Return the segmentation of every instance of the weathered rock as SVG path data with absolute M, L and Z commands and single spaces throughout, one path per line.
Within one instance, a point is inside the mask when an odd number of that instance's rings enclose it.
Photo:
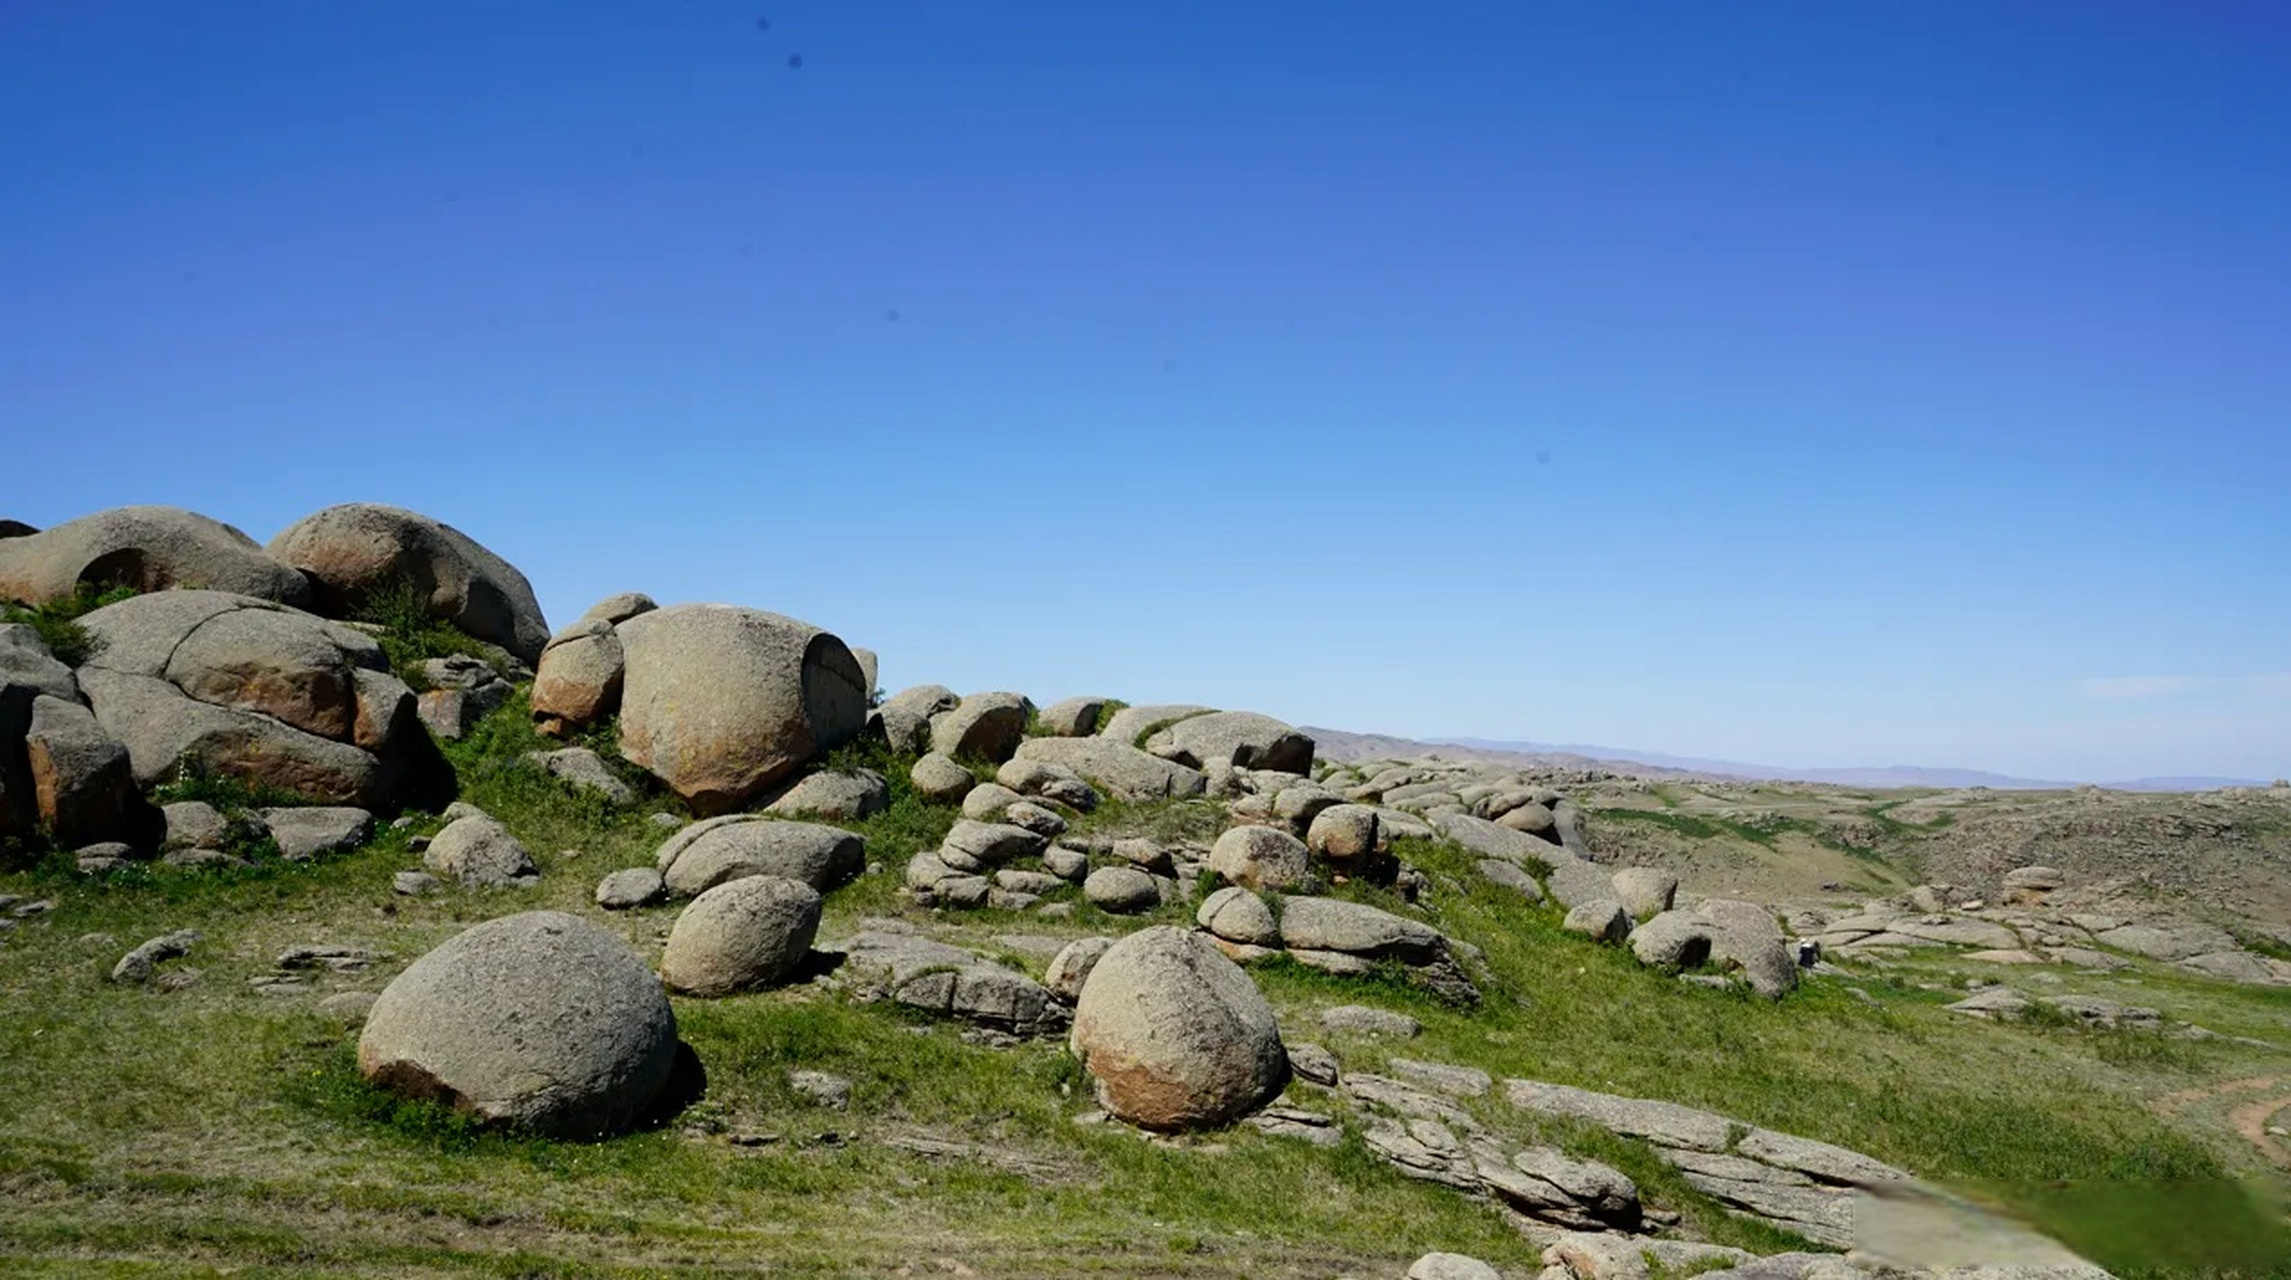
M 1064 947 L 1051 960 L 1045 973 L 1044 986 L 1056 998 L 1069 1004 L 1077 1001 L 1091 971 L 1113 943 L 1113 939 L 1095 936 L 1078 938 Z
M 607 910 L 626 910 L 646 906 L 663 900 L 667 895 L 666 879 L 655 869 L 648 866 L 621 869 L 608 874 L 599 883 L 594 895 L 595 904 Z
M 1517 862 L 1532 860 L 1544 862 L 1554 861 L 1554 851 L 1549 844 L 1534 837 L 1461 812 L 1434 812 L 1426 814 L 1426 820 L 1444 837 L 1479 855 Z M 1610 890 L 1600 896 L 1612 896 Z
M 1021 795 L 1035 797 L 1067 806 L 1083 813 L 1096 808 L 1101 799 L 1097 792 L 1070 769 L 1045 761 L 1013 757 L 997 770 L 997 782 Z
M 1640 1226 L 1641 1202 L 1637 1184 L 1618 1170 L 1598 1161 L 1574 1159 L 1550 1147 L 1533 1147 L 1512 1156 L 1512 1167 L 1526 1176 L 1550 1187 L 1568 1204 L 1577 1207 L 1601 1224 L 1628 1230 Z
M 809 884 L 773 875 L 754 875 L 722 883 L 700 894 L 683 910 L 672 929 L 661 962 L 661 979 L 672 990 L 696 996 L 713 997 L 776 984 L 795 971 L 810 948 L 820 919 L 821 898 Z
M 42 693 L 32 697 L 23 745 L 38 818 L 60 845 L 75 846 L 104 841 L 149 842 L 161 831 L 157 814 L 149 809 L 137 790 L 127 748 L 105 731 L 88 707 Z
M 692 896 L 743 877 L 770 876 L 796 880 L 823 894 L 855 878 L 865 866 L 864 841 L 856 835 L 832 826 L 767 818 L 749 814 L 733 814 L 694 823 L 671 835 L 655 853 L 655 864 L 673 895 Z
M 1196 923 L 1217 937 L 1244 945 L 1273 947 L 1280 945 L 1280 933 L 1272 912 L 1263 899 L 1247 889 L 1236 886 L 1229 886 L 1216 891 L 1203 901 L 1196 913 Z
M 614 625 L 643 613 L 649 612 L 659 607 L 652 597 L 641 592 L 621 592 L 601 599 L 584 612 L 578 621 L 583 622 L 599 621 Z
M 1621 942 L 1631 933 L 1632 925 L 1630 914 L 1619 901 L 1612 899 L 1596 899 L 1579 904 L 1568 911 L 1561 927 L 1568 932 L 1581 934 L 1596 942 Z
M 1615 896 L 1634 919 L 1646 919 L 1672 909 L 1679 883 L 1677 875 L 1655 868 L 1629 867 L 1616 871 L 1611 878 Z
M 613 804 L 634 804 L 640 797 L 636 789 L 623 780 L 599 754 L 587 747 L 570 747 L 552 751 L 530 753 L 526 759 L 577 790 L 593 793 Z
M 1033 738 L 1020 743 L 1015 758 L 1059 764 L 1103 790 L 1130 802 L 1203 795 L 1208 779 L 1200 772 L 1151 755 L 1103 735 L 1086 738 Z
M 1659 914 L 1636 928 L 1631 934 L 1630 943 L 1634 954 L 1642 964 L 1674 970 L 1697 967 L 1711 959 L 1712 933 L 1709 922 L 1689 911 L 1674 910 Z
M 1206 769 L 1214 762 L 1234 767 L 1302 775 L 1310 772 L 1315 749 L 1313 740 L 1286 723 L 1252 712 L 1222 711 L 1186 718 L 1150 736 L 1144 747 L 1151 754 L 1197 769 Z
M 626 659 L 620 743 L 623 756 L 661 779 L 700 814 L 735 810 L 815 754 L 856 737 L 867 719 L 868 693 L 855 660 L 841 640 L 805 623 L 765 612 L 723 605 L 680 605 L 643 613 L 617 628 Z
M 1038 717 L 1041 731 L 1049 736 L 1064 737 L 1088 736 L 1095 731 L 1108 699 L 1084 696 L 1066 698 L 1041 710 Z
M 1754 992 L 1767 998 L 1777 998 L 1795 988 L 1800 973 L 1773 912 L 1759 904 L 1723 899 L 1708 899 L 1698 906 L 1698 914 L 1711 923 L 1711 956 L 1737 964 Z
M 179 801 L 160 806 L 165 834 L 160 848 L 164 852 L 223 849 L 231 834 L 231 822 L 212 805 L 199 801 Z
M 1273 1099 L 1286 1082 L 1289 1068 L 1273 1012 L 1246 974 L 1202 938 L 1164 925 L 1131 934 L 1111 946 L 1092 971 L 1076 1008 L 1070 1047 L 1097 1083 L 1100 1102 L 1113 1115 L 1147 1129 L 1175 1131 L 1227 1123 Z
M 1490 1264 L 1467 1255 L 1433 1251 L 1422 1256 L 1412 1263 L 1406 1275 L 1406 1280 L 1502 1280 L 1500 1273 Z
M 537 730 L 550 736 L 565 736 L 617 713 L 624 686 L 625 655 L 614 625 L 601 619 L 582 619 L 552 636 L 540 654 L 530 695 L 532 717 Z
M 955 758 L 981 758 L 998 764 L 1011 758 L 1023 738 L 1032 707 L 1023 695 L 1010 692 L 977 693 L 963 699 L 955 708 L 931 717 L 931 744 L 934 751 Z
M 969 770 L 943 754 L 929 753 L 918 759 L 910 772 L 910 778 L 919 794 L 929 803 L 952 804 L 960 801 L 980 783 Z
M 1006 868 L 995 871 L 992 878 L 995 887 L 1015 893 L 1030 895 L 1037 898 L 1068 887 L 1067 882 L 1057 876 L 1047 873 Z
M 763 807 L 765 812 L 791 817 L 809 817 L 834 822 L 855 822 L 884 811 L 889 806 L 890 790 L 884 776 L 867 768 L 847 773 L 815 772 L 779 790 Z
M 1002 1033 L 1024 1036 L 1045 1034 L 1063 1027 L 1071 1020 L 1066 1007 L 1033 979 L 962 949 L 911 934 L 869 930 L 831 948 L 847 956 L 840 974 L 862 1000 L 889 998 L 904 1005 L 965 1020 Z
M 35 533 L 0 540 L 0 598 L 42 605 L 72 596 L 82 584 L 97 588 L 125 585 L 146 593 L 186 587 L 224 591 L 305 607 L 313 603 L 310 583 L 298 572 L 269 555 L 241 530 L 198 514 L 172 507 L 130 506 L 90 514 Z
M 2162 961 L 2178 961 L 2201 955 L 2233 950 L 2237 947 L 2233 936 L 2214 926 L 2186 924 L 2160 925 L 2130 924 L 2096 933 L 2094 939 L 2104 945 Z
M 1283 829 L 1247 825 L 1228 830 L 1218 837 L 1207 861 L 1207 867 L 1230 884 L 1250 889 L 1284 891 L 1301 889 L 1310 882 L 1308 845 Z
M 964 818 L 980 822 L 1001 822 L 1008 807 L 1024 799 L 1018 792 L 997 782 L 981 782 L 964 795 L 960 808 Z
M 1046 871 L 1067 883 L 1079 884 L 1089 872 L 1089 860 L 1087 854 L 1079 850 L 1058 846 L 1044 850 L 1041 859 Z
M 1334 899 L 1311 897 L 1290 897 L 1283 900 L 1279 921 L 1282 940 L 1292 949 L 1337 952 L 1364 957 L 1391 957 L 1413 964 L 1429 962 L 1445 954 L 1445 937 L 1428 925 L 1362 904 Z
M 101 647 L 78 676 L 99 723 L 126 746 L 137 783 L 148 787 L 173 777 L 183 765 L 299 793 L 315 801 L 375 808 L 404 801 L 421 802 L 439 786 L 450 796 L 451 773 L 412 713 L 411 691 L 384 670 L 378 645 L 356 630 L 253 598 L 208 591 L 176 590 L 124 600 L 83 616 L 80 624 Z
M 1320 814 L 1342 803 L 1342 796 L 1310 782 L 1281 786 L 1272 796 L 1272 815 L 1301 832 L 1309 831 L 1310 825 Z
M 269 555 L 307 574 L 317 587 L 321 610 L 344 617 L 391 591 L 410 588 L 432 618 L 450 622 L 468 635 L 496 644 L 528 663 L 536 660 L 549 639 L 549 629 L 526 577 L 507 562 L 452 526 L 404 509 L 369 503 L 350 503 L 323 509 L 289 526 L 269 543 Z
M 2052 892 L 2061 888 L 2066 882 L 2064 874 L 2055 868 L 2043 866 L 2025 866 L 2008 872 L 2003 879 L 2004 899 L 2007 903 L 2025 905 L 2041 904 Z
M 478 924 L 417 960 L 378 996 L 364 1026 L 358 1052 L 360 1071 L 374 1084 L 398 1095 L 439 1100 L 488 1121 L 513 1123 L 559 1137 L 587 1138 L 632 1127 L 669 1083 L 677 1056 L 676 1021 L 656 976 L 617 938 L 597 926 L 559 912 L 530 912 Z
M 1053 810 L 1029 801 L 1021 801 L 1007 807 L 1004 818 L 1012 825 L 1019 826 L 1047 839 L 1055 839 L 1065 833 L 1068 825 L 1065 819 Z
M 929 751 L 930 728 L 928 718 L 909 707 L 886 704 L 870 710 L 863 731 L 865 738 L 881 737 L 894 755 L 922 755 Z
M 1667 1102 L 1635 1099 L 1536 1081 L 1514 1079 L 1506 1081 L 1506 1095 L 1513 1105 L 1529 1110 L 1586 1120 L 1615 1132 L 1673 1148 L 1719 1153 L 1728 1147 L 1733 1124 L 1723 1116 Z
M 1486 858 L 1479 861 L 1475 866 L 1481 875 L 1491 883 L 1514 892 L 1531 902 L 1541 902 L 1544 897 L 1542 887 L 1529 873 L 1515 864 L 1498 859 Z
M 1125 706 L 1100 721 L 1096 736 L 1122 745 L 1141 746 L 1149 733 L 1187 718 L 1212 712 L 1214 708 L 1183 704 Z
M 538 877 L 538 870 L 528 850 L 501 823 L 480 813 L 450 821 L 433 839 L 423 854 L 425 866 L 440 875 L 456 879 L 465 885 L 506 886 L 529 881 Z
M 1143 837 L 1130 837 L 1115 840 L 1110 850 L 1113 855 L 1154 874 L 1165 875 L 1174 873 L 1174 858 L 1170 850 L 1155 840 Z
M 1564 907 L 1571 908 L 1587 901 L 1614 897 L 1615 893 L 1611 873 L 1598 865 L 1566 855 L 1564 851 L 1552 850 L 1543 855 L 1551 868 L 1545 882 L 1550 897 Z
M 1101 910 L 1114 914 L 1133 914 L 1151 910 L 1161 904 L 1160 892 L 1152 876 L 1136 868 L 1108 866 L 1093 870 L 1083 882 L 1083 895 Z
M 1323 1011 L 1319 1019 L 1325 1028 L 1369 1035 L 1406 1039 L 1421 1034 L 1421 1022 L 1408 1015 L 1366 1006 L 1340 1005 Z
M 858 646 L 851 646 L 852 655 L 859 666 L 871 699 L 879 689 L 880 660 L 876 650 Z
M 202 939 L 198 930 L 179 930 L 147 940 L 123 956 L 111 972 L 111 981 L 124 984 L 141 984 L 150 981 L 160 963 L 186 955 L 192 946 Z
M 284 858 L 289 861 L 302 861 L 359 847 L 373 836 L 374 816 L 366 809 L 338 806 L 290 808 L 268 808 L 260 811 L 260 818 Z
M 985 823 L 964 819 L 953 823 L 941 844 L 944 849 L 964 854 L 987 866 L 998 866 L 1015 859 L 1039 857 L 1049 844 L 1045 838 L 1023 827 L 1000 823 Z
M 1338 804 L 1324 809 L 1311 819 L 1306 836 L 1307 849 L 1327 860 L 1338 871 L 1357 874 L 1375 856 L 1381 842 L 1379 819 L 1375 808 L 1354 804 Z
M 952 690 L 940 685 L 919 685 L 904 689 L 886 699 L 882 705 L 887 708 L 895 707 L 912 712 L 927 720 L 941 713 L 955 709 L 962 700 Z

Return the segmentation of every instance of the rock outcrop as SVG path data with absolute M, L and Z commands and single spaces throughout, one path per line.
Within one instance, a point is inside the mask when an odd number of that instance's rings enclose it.
M 1273 1011 L 1245 973 L 1199 936 L 1163 925 L 1132 933 L 1109 948 L 1091 971 L 1076 1008 L 1070 1046 L 1097 1083 L 1100 1101 L 1111 1114 L 1146 1129 L 1176 1131 L 1228 1123 L 1273 1098 L 1288 1080 L 1287 1060 Z
M 326 508 L 301 519 L 277 535 L 268 546 L 269 556 L 306 574 L 317 587 L 321 611 L 348 617 L 389 592 L 410 588 L 430 617 L 449 622 L 470 636 L 496 644 L 528 664 L 538 659 L 551 634 L 527 579 L 508 562 L 452 526 L 408 510 L 374 503 L 352 503 Z

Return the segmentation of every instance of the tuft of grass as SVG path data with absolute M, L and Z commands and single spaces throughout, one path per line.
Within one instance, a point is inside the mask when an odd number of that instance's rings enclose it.
M 31 626 L 52 656 L 69 667 L 79 667 L 95 654 L 96 642 L 77 621 L 85 614 L 139 594 L 137 588 L 126 585 L 101 586 L 82 581 L 71 595 L 38 606 L 11 602 L 0 603 L 0 622 Z
M 395 675 L 419 692 L 430 687 L 421 665 L 428 660 L 453 656 L 474 657 L 500 669 L 501 652 L 430 613 L 427 593 L 411 580 L 402 577 L 390 585 L 367 593 L 352 610 L 356 619 L 381 629 L 376 637 Z

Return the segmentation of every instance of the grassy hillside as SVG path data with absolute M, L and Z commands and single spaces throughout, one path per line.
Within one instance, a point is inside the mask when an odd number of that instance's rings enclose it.
M 675 907 L 608 915 L 589 903 L 601 875 L 651 860 L 664 798 L 619 808 L 574 793 L 518 759 L 534 740 L 519 700 L 450 750 L 468 799 L 504 820 L 543 865 L 539 887 L 397 896 L 391 874 L 420 864 L 408 841 L 438 824 L 426 816 L 324 863 L 197 871 L 150 868 L 85 880 L 58 858 L 0 877 L 0 893 L 54 903 L 0 940 L 0 1268 L 17 1275 L 704 1275 L 1273 1276 L 1396 1275 L 1427 1249 L 1464 1251 L 1529 1276 L 1537 1254 L 1486 1206 L 1395 1174 L 1354 1138 L 1327 1150 L 1242 1129 L 1170 1141 L 1089 1122 L 1089 1085 L 1060 1043 L 983 1046 L 954 1026 L 810 985 L 716 1001 L 677 999 L 679 1024 L 709 1071 L 705 1100 L 660 1128 L 597 1144 L 565 1144 L 478 1131 L 446 1112 L 377 1095 L 352 1070 L 353 1029 L 319 1007 L 329 993 L 377 990 L 409 961 L 472 922 L 541 906 L 597 918 L 655 960 Z M 1560 931 L 1555 910 L 1526 906 L 1479 881 L 1461 849 L 1415 843 L 1403 855 L 1432 874 L 1428 919 L 1486 951 L 1487 1001 L 1453 1008 L 1398 982 L 1336 979 L 1283 961 L 1253 969 L 1291 1039 L 1326 1043 L 1354 1070 L 1376 1070 L 1395 1055 L 1677 1101 L 1857 1149 L 2026 1212 L 2122 1274 L 2224 1274 L 2282 1244 L 2283 1179 L 2229 1123 L 2228 1093 L 2173 1099 L 2291 1070 L 2285 1050 L 2226 1038 L 2190 1041 L 2037 1023 L 1990 1026 L 1940 1009 L 1988 966 L 1936 958 L 1809 984 L 1779 1004 L 1681 983 Z M 1080 904 L 1071 917 L 917 909 L 896 884 L 908 853 L 935 843 L 953 814 L 925 806 L 901 785 L 891 811 L 859 825 L 881 870 L 829 896 L 823 940 L 888 917 L 1018 960 L 1049 938 L 1137 928 Z M 2113 976 L 2065 976 L 2063 987 L 2134 999 L 2228 1036 L 2291 1044 L 2291 991 L 2231 987 L 2141 963 Z M 1635 1143 L 1522 1115 L 1486 1098 L 1470 1104 L 1487 1124 L 1617 1163 L 1694 1233 L 1759 1250 L 1793 1242 L 1722 1214 Z M 1908 871 L 1792 827 L 1755 833 L 1655 802 L 1641 816 L 1594 815 L 1595 832 L 1645 829 L 1688 850 L 1739 843 L 1775 866 L 1813 857 L 1878 889 L 1907 882 Z M 2112 1189 L 2162 1185 L 2221 1224 L 2172 1246 L 2111 1236 L 2128 1220 Z M 205 936 L 172 970 L 199 974 L 183 989 L 115 987 L 105 977 L 121 953 L 149 936 L 189 927 Z M 1092 830 L 1211 836 L 1223 814 L 1202 801 L 1101 809 Z M 1340 1003 L 1371 1003 L 1417 1016 L 1423 1037 L 1397 1045 L 1320 1029 L 1318 1011 Z M 306 942 L 368 947 L 388 956 L 365 973 L 279 974 L 276 956 Z M 787 1081 L 792 1068 L 829 1070 L 853 1082 L 848 1111 L 813 1103 Z M 1331 1095 L 1296 1085 L 1296 1105 L 1342 1111 Z

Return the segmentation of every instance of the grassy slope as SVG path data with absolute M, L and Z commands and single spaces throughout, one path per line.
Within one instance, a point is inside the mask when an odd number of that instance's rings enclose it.
M 468 798 L 509 821 L 545 868 L 541 887 L 396 898 L 389 875 L 417 863 L 401 830 L 329 863 L 214 874 L 155 871 L 84 883 L 48 866 L 0 880 L 0 891 L 55 897 L 59 908 L 0 942 L 0 1260 L 14 1274 L 242 1274 L 880 1274 L 954 1259 L 992 1275 L 1328 1275 L 1344 1269 L 1395 1274 L 1417 1253 L 1442 1247 L 1531 1270 L 1534 1253 L 1483 1207 L 1392 1174 L 1354 1142 L 1327 1152 L 1242 1129 L 1169 1145 L 1070 1119 L 1087 1108 L 1087 1087 L 1057 1044 L 995 1050 L 967 1044 L 955 1030 L 806 988 L 677 1005 L 682 1029 L 711 1071 L 708 1099 L 671 1127 L 598 1145 L 564 1145 L 476 1133 L 434 1111 L 378 1098 L 350 1070 L 350 1032 L 315 1011 L 325 991 L 378 988 L 392 971 L 470 922 L 541 905 L 597 917 L 655 956 L 674 909 L 605 917 L 587 899 L 604 871 L 646 862 L 660 835 L 644 816 L 579 799 L 514 760 L 533 741 L 514 703 L 453 752 Z M 2282 1054 L 2224 1042 L 2158 1044 L 2042 1026 L 1986 1026 L 1938 1009 L 1968 966 L 1933 959 L 1860 984 L 1874 1005 L 1820 982 L 1778 1005 L 1683 985 L 1559 933 L 1555 916 L 1477 886 L 1460 851 L 1428 846 L 1410 852 L 1440 880 L 1429 900 L 1438 925 L 1487 949 L 1491 998 L 1478 1010 L 1450 1009 L 1401 985 L 1335 980 L 1285 963 L 1256 971 L 1294 1039 L 1321 1039 L 1356 1069 L 1377 1069 L 1394 1053 L 1690 1103 L 1855 1148 L 2033 1209 L 2088 1248 L 2103 1245 L 2081 1200 L 2054 1185 L 2257 1173 L 2253 1151 L 2216 1126 L 2171 1127 L 2142 1101 L 2178 1089 L 2285 1069 Z M 1083 905 L 1070 922 L 989 912 L 942 920 L 902 903 L 897 868 L 950 820 L 901 791 L 892 811 L 864 824 L 883 872 L 831 895 L 825 938 L 869 915 L 903 915 L 993 951 L 995 935 L 1127 930 Z M 2140 968 L 2074 984 L 2165 1006 L 2221 1031 L 2284 1039 L 2291 1000 Z M 1782 1242 L 1714 1211 L 1633 1144 L 1521 1117 L 1486 1099 L 1484 1119 L 1615 1161 L 1714 1238 L 1759 1247 Z M 379 947 L 395 957 L 373 974 L 322 978 L 308 995 L 264 996 L 248 986 L 286 946 L 318 940 Z M 183 926 L 207 934 L 185 963 L 204 972 L 196 987 L 173 993 L 113 988 L 102 975 L 137 940 Z M 1316 1010 L 1352 1001 L 1407 1009 L 1426 1024 L 1423 1039 L 1399 1046 L 1319 1032 Z M 1090 819 L 1099 830 L 1214 831 L 1205 805 L 1111 809 Z M 854 1080 L 849 1113 L 809 1105 L 784 1080 L 800 1064 Z M 976 1144 L 1023 1166 L 921 1156 L 882 1141 L 907 1133 Z M 732 1145 L 733 1134 L 775 1135 L 762 1146 Z

